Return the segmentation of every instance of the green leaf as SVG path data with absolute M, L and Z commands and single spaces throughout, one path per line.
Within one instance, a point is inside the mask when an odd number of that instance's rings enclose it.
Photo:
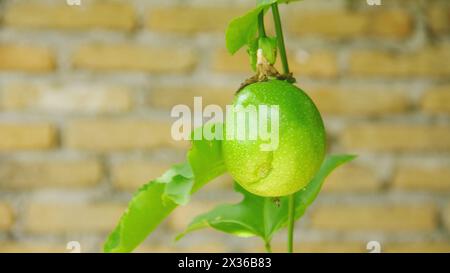
M 232 234 L 241 237 L 259 236 L 264 238 L 264 226 L 261 221 L 263 218 L 263 212 L 262 208 L 266 202 L 265 199 L 247 192 L 235 182 L 234 186 L 236 191 L 242 193 L 244 199 L 239 204 L 231 205 L 227 204 L 218 206 L 211 211 L 197 217 L 192 221 L 184 232 L 177 237 L 177 240 L 181 238 L 186 234 L 193 231 L 207 227 L 211 227 L 220 231 Z
M 226 46 L 230 54 L 234 54 L 241 48 L 245 45 L 250 43 L 254 38 L 256 36 L 258 20 L 258 16 L 259 12 L 264 8 L 262 7 L 257 7 L 246 14 L 240 17 L 233 19 L 228 26 L 226 33 Z
M 320 169 L 307 187 L 296 194 L 295 199 L 296 206 L 295 213 L 295 219 L 299 219 L 304 213 L 307 207 L 311 205 L 318 195 L 327 176 L 333 172 L 336 168 L 355 159 L 357 155 L 331 155 L 324 161 Z M 284 221 L 287 225 L 287 215 Z M 286 200 L 287 203 L 287 197 Z
M 262 10 L 266 11 L 273 4 L 277 2 L 280 3 L 287 3 L 293 1 L 300 1 L 298 0 L 257 0 L 257 6 L 244 15 L 233 19 L 229 24 L 226 31 L 226 46 L 229 53 L 234 54 L 245 45 L 247 45 L 250 58 L 250 62 L 253 70 L 256 70 L 256 54 L 257 48 L 255 48 L 255 42 L 258 24 L 258 15 Z M 270 63 L 274 63 L 273 47 L 263 41 L 264 47 L 268 49 L 264 50 L 264 54 Z M 276 50 L 276 43 L 275 48 Z
M 107 239 L 104 246 L 104 252 L 130 252 L 144 240 L 150 232 L 152 232 L 172 211 L 176 207 L 175 203 L 167 201 L 163 203 L 161 198 L 164 193 L 165 188 L 164 184 L 149 182 L 136 193 L 130 202 L 127 209 L 121 218 L 117 226 Z
M 222 141 L 217 139 L 223 139 L 223 123 L 208 123 L 201 127 L 197 128 L 192 135 L 193 137 L 200 136 L 198 140 L 194 138 L 192 147 L 187 156 L 195 178 L 195 182 L 193 186 L 193 191 L 204 185 L 204 184 L 224 173 L 225 173 L 226 169 L 222 154 Z M 212 140 L 207 140 L 205 136 L 205 131 L 215 132 L 217 137 Z
M 241 48 L 245 45 L 251 45 L 256 37 L 258 22 L 258 16 L 260 12 L 269 8 L 271 4 L 277 2 L 277 0 L 257 0 L 257 7 L 253 9 L 244 15 L 236 18 L 231 21 L 228 26 L 226 32 L 226 46 L 230 54 L 234 54 Z
M 184 205 L 188 203 L 190 199 L 191 192 L 194 182 L 194 178 L 193 173 L 191 167 L 189 163 L 182 163 L 184 164 L 175 165 L 165 173 L 159 178 L 153 181 L 156 183 L 165 183 L 166 185 L 164 192 L 162 196 L 162 201 L 165 202 L 172 201 L 177 204 Z
M 206 140 L 203 138 L 200 140 L 192 140 L 192 147 L 187 156 L 189 163 L 185 163 L 176 165 L 171 168 L 160 177 L 142 186 L 135 194 L 129 203 L 128 208 L 122 216 L 117 226 L 109 236 L 104 245 L 104 252 L 130 252 L 135 248 L 180 204 L 185 204 L 189 199 L 191 194 L 198 190 L 208 182 L 225 172 L 225 166 L 223 165 L 221 143 L 219 140 Z
M 188 226 L 184 232 L 177 237 L 178 240 L 188 233 L 203 228 L 210 227 L 220 231 L 241 237 L 259 236 L 266 242 L 270 242 L 275 232 L 287 225 L 288 219 L 288 197 L 281 197 L 278 203 L 271 198 L 257 196 L 246 191 L 235 182 L 235 190 L 243 195 L 243 200 L 237 204 L 231 204 L 219 205 L 210 212 L 197 216 Z M 316 175 L 306 187 L 295 194 L 296 203 L 295 212 L 296 219 L 300 218 L 303 214 L 308 206 L 314 201 L 318 194 L 326 177 L 337 167 L 355 158 L 355 156 L 347 155 L 335 155 L 327 158 Z
M 277 40 L 276 38 L 266 37 L 261 37 L 259 40 L 259 48 L 261 48 L 264 56 L 270 64 L 274 64 L 276 60 L 277 46 Z

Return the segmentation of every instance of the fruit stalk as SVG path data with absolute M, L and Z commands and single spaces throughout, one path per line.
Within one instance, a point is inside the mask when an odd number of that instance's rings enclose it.
M 278 45 L 278 46 L 284 74 L 286 75 L 290 74 L 284 39 L 280 15 L 278 7 L 278 3 L 275 3 L 271 6 Z M 288 208 L 288 242 L 287 251 L 292 254 L 293 251 L 294 232 L 295 214 L 295 198 L 294 194 L 289 195 Z
M 284 37 L 282 28 L 280 15 L 278 7 L 278 3 L 274 3 L 273 5 L 272 3 L 272 11 L 277 40 L 278 42 L 278 46 L 282 64 L 284 74 L 288 74 L 290 73 L 289 68 L 286 51 L 284 40 Z
M 267 36 L 266 35 L 264 23 L 264 10 L 260 12 L 258 16 L 258 26 L 259 38 L 263 38 Z

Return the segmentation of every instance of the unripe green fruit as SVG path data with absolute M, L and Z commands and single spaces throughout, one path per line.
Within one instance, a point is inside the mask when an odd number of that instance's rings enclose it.
M 278 148 L 272 151 L 262 151 L 260 145 L 268 142 L 261 139 L 251 140 L 225 139 L 222 145 L 225 164 L 233 179 L 249 192 L 260 196 L 275 197 L 288 195 L 297 192 L 308 184 L 320 167 L 325 155 L 326 145 L 326 137 L 323 122 L 319 112 L 310 98 L 299 88 L 287 82 L 278 80 L 270 80 L 270 81 L 254 83 L 243 88 L 235 97 L 233 107 L 254 105 L 258 109 L 258 105 L 279 105 L 279 143 Z M 229 126 L 234 123 L 228 123 L 225 127 L 225 132 L 230 130 Z

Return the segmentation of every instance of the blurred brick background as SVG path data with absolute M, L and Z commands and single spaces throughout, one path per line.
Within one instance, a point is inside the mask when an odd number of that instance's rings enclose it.
M 176 104 L 192 104 L 193 96 L 203 96 L 206 103 L 227 104 L 240 83 L 251 74 L 244 51 L 232 58 L 224 50 L 224 29 L 230 19 L 245 12 L 253 0 L 160 0 L 104 1 L 82 0 L 82 7 L 70 7 L 62 0 L 19 1 L 1 0 L 0 8 L 0 251 L 64 252 L 67 241 L 80 241 L 83 251 L 99 251 L 108 232 L 112 230 L 133 192 L 143 183 L 158 176 L 171 164 L 183 160 L 187 145 L 171 142 L 169 110 Z M 305 0 L 282 8 L 290 61 L 299 85 L 311 95 L 324 115 L 330 142 L 330 152 L 358 153 L 358 160 L 333 174 L 317 201 L 297 226 L 298 251 L 338 251 L 365 252 L 367 242 L 378 239 L 384 251 L 450 251 L 450 1 L 384 0 L 382 7 L 369 7 L 364 0 Z M 146 241 L 139 251 L 260 251 L 263 247 L 257 239 L 238 239 L 212 231 L 195 232 L 177 244 L 173 242 L 174 235 L 181 231 L 193 216 L 220 202 L 230 202 L 240 199 L 231 190 L 229 178 L 211 184 L 197 195 L 191 204 L 180 209 Z M 274 249 L 284 250 L 284 233 L 275 238 Z

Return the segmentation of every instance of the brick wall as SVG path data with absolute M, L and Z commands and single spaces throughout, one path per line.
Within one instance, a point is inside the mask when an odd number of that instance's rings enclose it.
M 104 1 L 82 0 L 82 7 L 68 7 L 63 0 L 1 0 L 0 8 L 0 251 L 64 252 L 67 241 L 80 241 L 83 251 L 100 251 L 102 242 L 113 227 L 134 190 L 147 181 L 159 175 L 172 163 L 182 160 L 188 145 L 171 141 L 169 110 L 176 104 L 192 104 L 194 96 L 202 95 L 206 103 L 224 105 L 230 101 L 236 88 L 251 73 L 244 51 L 231 58 L 224 49 L 224 28 L 230 19 L 244 12 L 253 0 L 194 0 L 190 1 L 160 0 Z M 297 226 L 297 250 L 302 251 L 365 251 L 367 241 L 379 240 L 383 251 L 450 251 L 450 1 L 384 0 L 382 7 L 370 7 L 362 0 L 306 0 L 282 9 L 291 66 L 301 87 L 308 91 L 324 115 L 330 142 L 330 152 L 358 153 L 358 159 L 334 173 L 317 201 Z M 201 191 L 189 206 L 178 209 L 138 251 L 262 251 L 259 241 L 234 238 L 212 231 L 206 231 L 188 236 L 178 244 L 173 243 L 173 236 L 184 228 L 193 216 L 210 208 L 216 203 L 237 200 L 230 187 L 230 179 L 225 177 Z M 274 249 L 284 250 L 284 234 L 275 238 Z

